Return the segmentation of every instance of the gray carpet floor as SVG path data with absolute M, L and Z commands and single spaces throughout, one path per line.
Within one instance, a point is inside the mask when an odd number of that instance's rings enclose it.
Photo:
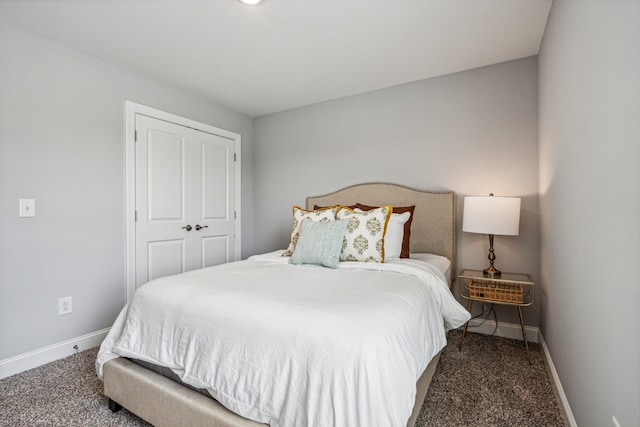
M 448 344 L 442 352 L 441 359 L 422 407 L 416 426 L 479 426 L 557 427 L 568 426 L 565 415 L 561 409 L 545 363 L 541 348 L 538 344 L 530 343 L 531 365 L 527 361 L 525 348 L 522 341 L 471 333 L 465 337 L 461 351 L 458 347 L 461 337 L 461 331 L 449 331 Z
M 450 331 L 449 342 L 443 353 L 415 427 L 441 426 L 565 426 L 563 416 L 554 393 L 539 346 L 531 343 L 532 366 L 528 364 L 522 342 L 477 334 L 468 334 L 461 351 L 457 349 L 461 334 L 457 331 Z M 95 374 L 94 365 L 97 347 L 5 379 L 0 380 L 0 426 L 149 426 L 145 422 L 124 409 L 112 414 L 107 405 L 107 400 L 102 393 L 102 384 Z

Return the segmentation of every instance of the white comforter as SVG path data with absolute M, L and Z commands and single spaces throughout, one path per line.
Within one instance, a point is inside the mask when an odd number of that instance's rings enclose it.
M 99 377 L 106 361 L 119 356 L 135 358 L 171 368 L 185 383 L 208 390 L 213 397 L 232 411 L 244 417 L 275 426 L 405 426 L 414 406 L 417 380 L 429 362 L 446 344 L 445 330 L 457 327 L 468 320 L 469 314 L 451 295 L 442 272 L 424 261 L 404 260 L 382 264 L 366 263 L 341 263 L 338 269 L 291 265 L 278 252 L 253 257 L 247 260 L 154 280 L 141 287 L 119 316 L 101 347 L 96 364 Z

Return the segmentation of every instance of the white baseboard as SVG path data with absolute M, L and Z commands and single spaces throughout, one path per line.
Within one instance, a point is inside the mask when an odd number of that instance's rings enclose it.
M 540 335 L 540 342 L 546 362 L 550 372 L 557 391 L 560 402 L 563 408 L 568 422 L 570 427 L 577 427 L 577 424 L 573 415 L 566 396 L 563 389 L 558 375 L 552 360 L 547 346 L 541 333 Z
M 9 358 L 0 361 L 0 379 L 31 369 L 90 348 L 100 345 L 108 333 L 110 328 L 106 328 L 98 331 L 45 347 Z
M 516 324 L 503 322 L 498 322 L 498 326 L 496 330 L 496 327 L 496 322 L 492 320 L 486 320 L 483 324 L 483 319 L 472 319 L 469 323 L 468 332 L 481 333 L 479 334 L 492 335 L 495 328 L 495 335 L 498 336 L 511 339 L 523 340 L 522 331 L 520 324 Z M 525 329 L 527 337 L 527 341 L 537 343 L 539 342 L 539 328 L 525 325 Z

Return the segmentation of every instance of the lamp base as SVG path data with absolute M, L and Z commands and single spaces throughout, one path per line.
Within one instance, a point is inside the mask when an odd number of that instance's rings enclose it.
M 501 276 L 501 271 L 496 269 L 492 264 L 489 268 L 483 270 L 483 275 L 484 277 L 495 278 L 500 278 Z

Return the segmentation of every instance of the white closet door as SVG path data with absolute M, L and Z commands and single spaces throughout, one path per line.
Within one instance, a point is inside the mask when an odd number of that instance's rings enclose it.
M 230 139 L 138 114 L 136 118 L 135 166 L 136 220 L 135 225 L 136 247 L 136 287 L 155 278 L 222 263 L 230 261 L 235 253 L 234 220 L 235 193 L 234 144 Z
M 234 148 L 233 141 L 220 136 L 198 132 L 197 136 L 199 157 L 197 160 L 200 166 L 197 174 L 200 184 L 193 187 L 198 188 L 196 209 L 192 216 L 196 222 L 194 234 L 198 237 L 200 258 L 199 267 L 207 267 L 228 262 L 232 259 L 235 252 L 235 195 Z

